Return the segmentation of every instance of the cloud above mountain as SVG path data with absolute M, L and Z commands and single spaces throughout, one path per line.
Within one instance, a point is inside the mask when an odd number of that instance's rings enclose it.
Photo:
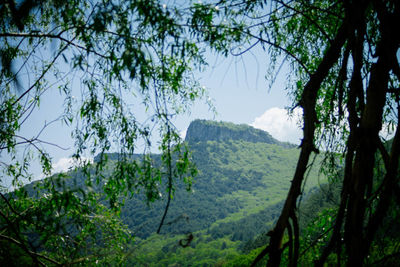
M 301 109 L 295 109 L 291 115 L 289 115 L 287 110 L 282 108 L 274 107 L 267 110 L 260 116 L 255 118 L 253 122 L 250 125 L 256 128 L 264 130 L 268 132 L 275 138 L 280 141 L 284 141 L 296 144 L 300 144 L 300 140 L 302 137 L 301 123 L 302 113 Z
M 55 173 L 66 172 L 70 170 L 72 168 L 79 165 L 73 158 L 68 158 L 65 157 L 61 158 L 56 162 L 52 164 L 52 173 Z M 83 157 L 81 159 L 82 164 L 84 162 L 88 162 L 92 163 L 94 159 Z

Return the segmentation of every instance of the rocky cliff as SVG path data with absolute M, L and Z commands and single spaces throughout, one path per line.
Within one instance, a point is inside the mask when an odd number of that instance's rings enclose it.
M 220 122 L 204 120 L 194 120 L 189 126 L 187 131 L 185 140 L 188 142 L 211 141 L 243 140 L 244 141 L 255 143 L 262 142 L 260 143 L 275 144 L 280 145 L 289 148 L 296 146 L 285 142 L 281 142 L 273 138 L 269 133 L 259 129 L 257 129 L 248 125 L 242 124 L 239 125 L 227 122 Z

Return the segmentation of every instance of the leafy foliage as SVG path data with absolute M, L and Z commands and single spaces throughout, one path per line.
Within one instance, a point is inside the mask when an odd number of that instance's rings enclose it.
M 240 56 L 259 44 L 271 56 L 270 73 L 273 81 L 282 60 L 292 67 L 287 85 L 295 107 L 303 108 L 303 138 L 297 164 L 281 214 L 270 234 L 269 245 L 259 253 L 254 261 L 254 265 L 268 255 L 268 266 L 279 266 L 285 254 L 284 263 L 294 267 L 299 261 L 301 242 L 298 220 L 298 201 L 314 154 L 327 150 L 323 172 L 332 179 L 338 179 L 338 166 L 344 165 L 339 207 L 332 213 L 336 215 L 330 238 L 316 263 L 321 266 L 335 257 L 350 266 L 360 266 L 367 263 L 388 215 L 398 215 L 392 210 L 398 208 L 400 187 L 398 177 L 400 150 L 398 129 L 400 68 L 397 55 L 400 45 L 400 35 L 394 26 L 400 19 L 400 7 L 397 1 L 370 0 L 364 1 L 338 1 L 332 0 L 304 1 L 213 1 L 167 6 L 155 1 L 48 1 L 8 1 L 0 6 L 1 69 L 0 76 L 0 153 L 10 159 L 1 163 L 1 172 L 13 179 L 14 188 L 20 187 L 24 178 L 30 180 L 29 163 L 33 157 L 40 162 L 45 175 L 51 175 L 51 160 L 40 138 L 42 131 L 32 138 L 19 135 L 21 127 L 39 105 L 44 92 L 53 88 L 52 77 L 56 80 L 65 103 L 61 119 L 68 125 L 74 125 L 75 150 L 74 157 L 83 168 L 87 186 L 102 186 L 112 212 L 118 212 L 122 197 L 143 188 L 150 203 L 158 198 L 159 187 L 163 185 L 167 193 L 167 203 L 157 233 L 161 231 L 175 188 L 175 178 L 182 178 L 189 189 L 194 171 L 190 158 L 171 122 L 174 116 L 187 110 L 195 99 L 204 94 L 193 78 L 193 70 L 203 69 L 205 62 L 203 56 L 206 47 L 224 55 L 231 54 Z M 37 252 L 25 233 L 29 233 L 29 225 L 22 223 L 15 230 L 12 223 L 21 219 L 27 205 L 35 205 L 36 199 L 30 199 L 22 188 L 9 195 L 2 194 L 2 205 L 6 210 L 0 214 L 3 234 L 0 239 L 9 241 L 38 265 L 44 260 L 52 262 L 54 255 L 46 256 L 53 247 Z M 65 216 L 85 206 L 83 214 L 102 211 L 93 192 L 59 191 L 61 182 L 52 178 L 43 184 L 45 193 L 51 196 L 41 206 L 44 220 L 54 215 L 55 203 L 66 205 Z M 79 73 L 82 88 L 81 99 L 73 100 L 72 82 L 57 64 L 67 64 L 70 70 Z M 147 151 L 152 143 L 152 136 L 158 130 L 162 155 L 156 169 Z M 387 238 L 388 243 L 384 244 L 378 262 L 389 262 L 399 254 L 396 242 Z M 140 97 L 150 120 L 140 122 L 128 97 Z M 105 153 L 111 150 L 120 152 L 113 173 L 102 172 L 108 167 Z M 385 146 L 379 131 L 388 125 L 395 133 L 391 146 Z M 140 139 L 144 142 L 145 156 L 140 162 L 131 160 Z M 100 155 L 94 170 L 82 160 L 85 153 Z M 225 164 L 245 162 L 226 155 L 220 161 Z M 74 262 L 81 255 L 75 254 L 76 258 L 60 259 L 66 264 Z M 212 142 L 214 153 L 222 153 L 223 149 Z M 29 148 L 25 153 L 19 153 L 21 145 Z M 249 185 L 241 190 L 252 190 L 255 185 Z
M 203 90 L 192 77 L 192 72 L 205 64 L 198 40 L 189 37 L 182 25 L 183 11 L 171 7 L 167 8 L 157 1 L 79 1 L 8 1 L 0 5 L 0 56 L 1 60 L 0 83 L 1 91 L 0 130 L 0 144 L 2 181 L 11 178 L 15 191 L 8 194 L 2 193 L 7 189 L 2 186 L 1 239 L 7 241 L 10 246 L 18 246 L 21 253 L 30 256 L 34 264 L 41 265 L 49 263 L 70 264 L 87 261 L 119 262 L 125 244 L 131 242 L 131 236 L 119 220 L 119 210 L 124 196 L 144 188 L 148 202 L 156 201 L 162 176 L 168 175 L 168 194 L 172 198 L 175 178 L 182 178 L 190 189 L 191 177 L 196 172 L 189 159 L 190 155 L 183 145 L 172 123 L 173 117 L 186 111 L 192 102 L 203 95 Z M 71 129 L 75 142 L 73 157 L 77 162 L 87 188 L 95 187 L 102 188 L 100 195 L 91 190 L 71 190 L 63 186 L 63 177 L 52 176 L 40 185 L 42 192 L 36 196 L 28 195 L 20 185 L 32 179 L 29 167 L 31 160 L 40 161 L 44 175 L 50 176 L 52 163 L 45 146 L 59 146 L 41 139 L 42 132 L 53 122 L 44 124 L 43 128 L 33 138 L 20 135 L 21 128 L 35 110 L 39 108 L 42 96 L 48 91 L 55 91 L 57 86 L 64 101 L 59 119 Z M 159 148 L 162 153 L 161 162 L 156 169 L 147 153 L 152 144 L 152 136 L 159 134 L 160 139 Z M 105 153 L 111 150 L 119 152 L 119 158 L 111 172 L 102 171 L 108 166 Z M 144 142 L 144 157 L 138 162 L 128 160 L 137 149 L 140 142 Z M 83 159 L 97 154 L 101 155 L 94 168 Z M 80 97 L 76 98 L 77 89 L 73 81 L 73 75 L 79 76 L 81 89 Z M 146 118 L 141 121 L 136 114 L 146 109 Z M 106 196 L 108 203 L 106 207 L 98 202 Z M 172 152 L 177 158 L 171 159 Z
M 235 125 L 231 124 L 202 121 L 194 121 L 199 132 L 188 131 L 186 138 L 191 149 L 193 160 L 199 172 L 188 194 L 178 182 L 168 214 L 161 232 L 162 237 L 153 236 L 161 217 L 168 196 L 164 194 L 161 201 L 152 203 L 147 208 L 143 206 L 145 192 L 135 195 L 132 199 L 126 200 L 121 212 L 121 218 L 138 238 L 127 258 L 131 265 L 157 265 L 180 264 L 184 266 L 226 264 L 234 266 L 241 261 L 249 263 L 255 254 L 254 249 L 258 251 L 265 244 L 257 237 L 269 231 L 279 214 L 286 191 L 290 183 L 290 173 L 293 172 L 298 151 L 294 148 L 288 148 L 286 144 L 277 145 L 273 138 L 270 144 L 261 142 L 251 142 L 254 128 L 242 125 L 241 140 L 232 140 L 231 136 L 235 137 Z M 305 191 L 323 180 L 314 169 L 310 174 L 309 183 Z M 194 235 L 188 247 L 179 245 L 190 234 Z M 214 127 L 218 127 L 221 136 L 213 136 L 209 134 Z M 155 163 L 160 162 L 159 155 L 151 155 Z M 201 141 L 193 141 L 191 134 L 201 137 Z M 116 159 L 118 154 L 107 155 L 111 159 Z M 309 215 L 316 216 L 310 208 Z M 251 253 L 245 259 L 243 253 Z M 161 188 L 159 192 L 164 192 L 165 188 Z M 219 141 L 213 141 L 216 137 Z
M 383 144 L 385 140 L 380 135 L 380 130 L 390 124 L 392 130 L 397 134 L 399 110 L 399 96 L 398 87 L 400 76 L 397 52 L 400 46 L 400 41 L 396 31 L 390 26 L 400 19 L 400 7 L 396 1 L 301 1 L 294 1 L 246 1 L 222 2 L 232 9 L 226 13 L 227 23 L 217 23 L 221 28 L 244 17 L 237 49 L 233 48 L 237 55 L 243 54 L 259 43 L 269 53 L 272 59 L 271 69 L 272 79 L 279 69 L 281 61 L 289 63 L 292 69 L 288 84 L 288 88 L 293 100 L 293 107 L 301 107 L 303 111 L 303 137 L 300 154 L 289 192 L 280 216 L 271 234 L 270 244 L 255 259 L 254 264 L 269 254 L 268 266 L 279 266 L 283 253 L 288 256 L 287 265 L 294 266 L 298 263 L 300 243 L 298 219 L 298 200 L 313 153 L 318 153 L 322 150 L 328 151 L 324 167 L 324 171 L 332 177 L 337 176 L 338 162 L 344 162 L 344 174 L 340 204 L 330 240 L 317 262 L 317 266 L 322 266 L 331 255 L 345 247 L 343 262 L 350 266 L 362 265 L 367 262 L 373 241 L 382 225 L 384 216 L 390 212 L 389 208 L 392 201 L 397 201 L 395 196 L 399 191 L 398 168 L 400 152 L 396 134 L 392 146 L 387 149 Z M 380 153 L 386 164 L 379 177 L 375 173 L 381 167 L 378 162 Z

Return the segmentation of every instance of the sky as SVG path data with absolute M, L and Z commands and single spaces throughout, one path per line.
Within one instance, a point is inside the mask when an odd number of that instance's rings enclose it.
M 269 88 L 269 83 L 265 78 L 267 67 L 270 63 L 266 54 L 260 49 L 244 54 L 244 56 L 223 58 L 211 54 L 208 56 L 209 66 L 206 71 L 197 75 L 200 84 L 205 87 L 217 113 L 211 112 L 205 101 L 197 101 L 191 110 L 190 114 L 177 117 L 174 123 L 183 137 L 191 121 L 198 119 L 206 119 L 232 122 L 238 124 L 246 124 L 267 131 L 275 138 L 281 141 L 287 141 L 298 145 L 302 134 L 299 125 L 300 112 L 296 111 L 290 119 L 285 108 L 291 105 L 290 101 L 284 88 L 287 74 L 287 68 L 283 67 L 273 86 Z M 29 138 L 35 136 L 40 132 L 44 125 L 49 124 L 40 135 L 40 139 L 50 143 L 58 144 L 60 147 L 49 145 L 44 145 L 52 158 L 53 173 L 65 171 L 73 165 L 72 157 L 74 142 L 71 136 L 71 129 L 59 121 L 51 123 L 62 114 L 64 103 L 56 86 L 50 86 L 48 91 L 42 97 L 39 109 L 35 111 L 21 129 L 21 135 Z M 37 179 L 43 177 L 38 163 L 33 163 L 32 171 Z M 79 77 L 68 77 L 74 80 L 75 86 L 79 87 Z
M 226 58 L 209 55 L 209 66 L 205 72 L 198 74 L 197 78 L 201 85 L 205 87 L 213 103 L 217 113 L 211 112 L 205 101 L 199 100 L 192 108 L 190 114 L 185 114 L 175 118 L 174 123 L 183 138 L 191 121 L 198 119 L 203 119 L 232 122 L 238 124 L 246 124 L 268 132 L 279 141 L 284 141 L 299 145 L 302 137 L 301 124 L 301 109 L 295 109 L 291 117 L 286 110 L 292 104 L 285 90 L 288 72 L 288 68 L 284 65 L 271 88 L 265 76 L 269 62 L 268 56 L 260 49 L 241 57 L 230 57 Z M 74 144 L 70 130 L 58 121 L 45 129 L 42 135 L 44 140 L 61 145 L 66 150 L 51 146 L 46 146 L 53 160 L 53 173 L 65 171 L 73 165 L 71 158 Z M 23 129 L 25 136 L 34 136 L 43 126 L 44 122 L 49 122 L 57 118 L 62 112 L 63 100 L 57 91 L 53 89 L 43 96 L 40 109 Z M 33 171 L 37 177 L 41 177 L 40 169 L 36 167 Z M 391 138 L 392 134 L 384 133 L 385 138 Z M 79 83 L 79 77 L 75 77 L 76 82 Z M 85 160 L 92 161 L 90 157 Z
M 199 79 L 201 84 L 206 86 L 215 106 L 217 113 L 216 117 L 203 106 L 194 106 L 191 116 L 178 121 L 178 128 L 185 131 L 191 120 L 198 118 L 232 122 L 238 124 L 247 124 L 252 126 L 269 132 L 272 136 L 281 141 L 288 141 L 292 143 L 298 144 L 301 137 L 301 132 L 298 126 L 299 113 L 295 112 L 294 118 L 289 118 L 286 108 L 292 105 L 285 89 L 287 69 L 283 68 L 272 87 L 270 88 L 265 76 L 269 62 L 268 58 L 263 51 L 256 51 L 252 54 L 248 54 L 241 58 L 236 57 L 222 58 L 215 58 L 214 63 L 210 62 L 209 70 L 201 75 Z

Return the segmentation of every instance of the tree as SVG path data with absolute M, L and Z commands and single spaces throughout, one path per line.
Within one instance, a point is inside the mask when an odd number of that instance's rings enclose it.
M 115 173 L 109 177 L 96 177 L 87 167 L 88 183 L 106 179 L 105 189 L 112 207 L 118 206 L 120 193 L 131 192 L 142 186 L 151 201 L 158 196 L 157 186 L 163 173 L 167 176 L 168 197 L 173 191 L 173 177 L 180 177 L 191 167 L 188 160 L 189 154 L 183 150 L 183 160 L 174 161 L 170 151 L 182 147 L 171 123 L 171 111 L 178 113 L 203 92 L 191 78 L 191 68 L 204 66 L 203 44 L 220 53 L 240 56 L 259 44 L 271 56 L 271 75 L 279 71 L 280 61 L 286 62 L 292 69 L 288 87 L 293 100 L 293 108 L 300 107 L 303 111 L 303 138 L 297 168 L 281 214 L 270 236 L 269 245 L 255 258 L 254 265 L 268 254 L 268 266 L 279 266 L 283 255 L 287 255 L 289 265 L 296 266 L 300 256 L 300 237 L 297 214 L 297 204 L 312 156 L 323 150 L 326 158 L 323 170 L 333 179 L 340 179 L 338 169 L 343 169 L 341 202 L 335 215 L 333 227 L 327 234 L 330 240 L 317 263 L 322 266 L 329 255 L 336 253 L 339 265 L 343 261 L 350 266 L 360 266 L 367 262 L 375 236 L 387 214 L 399 207 L 399 182 L 398 178 L 399 146 L 398 122 L 400 69 L 397 54 L 400 44 L 398 28 L 393 27 L 400 18 L 400 7 L 397 1 L 369 0 L 340 1 L 330 0 L 306 1 L 220 0 L 169 7 L 154 1 L 131 1 L 127 3 L 71 1 L 24 2 L 18 5 L 12 0 L 1 6 L 1 60 L 2 111 L 0 115 L 2 151 L 16 155 L 15 146 L 28 143 L 38 151 L 45 172 L 49 172 L 51 163 L 47 154 L 36 145 L 39 139 L 29 139 L 18 136 L 18 129 L 31 109 L 37 105 L 41 92 L 46 89 L 46 76 L 54 67 L 57 60 L 65 57 L 73 69 L 84 69 L 83 82 L 86 94 L 79 109 L 82 127 L 74 131 L 77 142 L 75 155 L 78 160 L 86 148 L 101 155 L 118 144 L 122 154 Z M 158 171 L 152 167 L 151 160 L 146 156 L 143 164 L 129 160 L 138 138 L 143 138 L 148 144 L 151 127 L 139 124 L 133 113 L 126 110 L 121 91 L 132 87 L 141 95 L 147 108 L 154 108 L 154 121 L 161 124 L 162 145 L 164 168 Z M 23 66 L 36 56 L 35 51 L 52 40 L 56 42 L 57 50 L 37 70 L 34 82 L 17 94 L 17 88 L 23 88 L 12 63 Z M 19 236 L 23 231 L 11 227 L 14 221 L 23 217 L 15 207 L 27 207 L 3 197 L 8 213 L 2 215 L 5 229 L 14 233 L 2 238 L 11 240 L 36 261 L 41 260 L 26 238 Z M 26 161 L 2 166 L 17 181 L 25 174 Z M 72 114 L 70 84 L 62 87 L 68 103 L 64 118 L 67 123 L 72 123 L 75 118 Z M 379 135 L 380 130 L 387 125 L 394 129 L 395 135 L 389 147 Z M 56 196 L 57 186 L 50 183 L 44 187 Z M 79 203 L 89 198 L 84 191 L 80 197 L 73 198 Z M 105 165 L 104 156 L 95 169 L 100 171 Z M 33 99 L 25 105 L 20 101 L 29 96 Z M 383 173 L 376 172 L 381 166 L 380 159 L 384 167 Z M 110 142 L 110 136 L 115 137 L 115 142 Z
M 190 155 L 182 143 L 172 123 L 173 117 L 186 111 L 192 102 L 203 95 L 203 90 L 192 77 L 192 71 L 204 65 L 202 53 L 195 39 L 190 39 L 182 25 L 182 11 L 162 4 L 157 1 L 33 1 L 10 1 L 0 4 L 0 55 L 1 61 L 0 84 L 1 91 L 0 130 L 0 144 L 2 180 L 11 176 L 15 191 L 6 193 L 2 187 L 1 198 L 0 239 L 2 243 L 2 262 L 9 249 L 13 250 L 15 255 L 25 255 L 33 265 L 115 262 L 123 261 L 127 246 L 131 239 L 131 234 L 120 221 L 118 211 L 124 196 L 143 190 L 149 202 L 158 199 L 165 180 L 169 203 L 174 190 L 174 179 L 182 178 L 190 189 L 191 177 L 196 172 L 190 161 Z M 46 145 L 55 145 L 41 139 L 42 130 L 33 138 L 22 136 L 18 131 L 39 105 L 43 93 L 58 88 L 65 101 L 64 110 L 61 120 L 73 129 L 75 144 L 74 158 L 79 164 L 86 178 L 86 187 L 73 187 L 64 174 L 54 175 L 36 184 L 38 195 L 19 187 L 24 179 L 30 181 L 32 177 L 29 171 L 30 160 L 37 157 L 40 161 L 44 175 L 51 176 L 51 159 L 46 149 Z M 159 148 L 162 153 L 162 166 L 154 166 L 149 151 L 153 136 L 158 133 L 161 139 Z M 144 106 L 138 108 L 149 110 L 147 121 L 140 121 L 128 100 L 137 97 Z M 111 173 L 104 171 L 107 164 L 106 151 L 119 151 L 118 160 Z M 82 97 L 78 99 L 73 98 L 72 74 L 81 76 Z M 145 145 L 144 156 L 139 160 L 131 159 L 141 139 Z M 102 187 L 108 201 L 107 205 L 100 201 L 104 196 L 95 194 L 89 187 Z M 93 165 L 84 161 L 82 155 L 99 155 L 97 163 Z M 168 204 L 162 220 L 160 228 L 168 208 Z M 21 154 L 21 146 L 26 153 Z
M 270 239 L 269 244 L 254 261 L 253 265 L 265 256 L 269 254 L 268 266 L 276 266 L 280 264 L 283 252 L 287 250 L 288 264 L 295 267 L 299 258 L 300 241 L 297 214 L 298 200 L 312 156 L 321 150 L 325 150 L 326 160 L 324 169 L 332 178 L 339 173 L 340 162 L 343 162 L 344 173 L 340 205 L 336 214 L 334 226 L 329 233 L 330 241 L 316 265 L 322 266 L 330 254 L 337 252 L 340 261 L 343 239 L 345 250 L 345 261 L 348 266 L 361 266 L 368 261 L 368 257 L 374 237 L 390 207 L 397 208 L 400 203 L 396 197 L 399 187 L 398 172 L 399 154 L 398 131 L 400 66 L 396 55 L 400 45 L 398 29 L 392 27 L 400 18 L 400 7 L 397 1 L 300 1 L 233 1 L 228 3 L 237 11 L 230 11 L 233 20 L 238 18 L 236 14 L 245 14 L 244 25 L 240 30 L 243 34 L 239 39 L 246 48 L 236 54 L 240 55 L 260 43 L 271 55 L 273 67 L 279 67 L 278 61 L 282 59 L 290 64 L 293 71 L 289 88 L 294 102 L 293 107 L 300 107 L 303 111 L 303 138 L 300 146 L 301 150 L 293 180 L 282 212 L 273 230 L 269 233 Z M 391 146 L 387 148 L 379 134 L 380 130 L 387 125 L 391 126 L 395 133 Z M 379 158 L 382 158 L 385 168 L 384 173 L 377 176 L 375 170 L 380 167 Z M 283 245 L 285 233 L 288 241 Z
M 303 111 L 303 138 L 300 146 L 301 150 L 293 181 L 280 217 L 270 235 L 269 245 L 255 259 L 254 264 L 268 254 L 268 266 L 279 266 L 284 250 L 290 266 L 296 265 L 299 258 L 300 240 L 297 213 L 297 206 L 302 187 L 313 155 L 323 151 L 326 156 L 322 170 L 333 179 L 342 179 L 341 202 L 336 213 L 334 225 L 326 235 L 331 239 L 316 264 L 322 266 L 329 255 L 336 252 L 339 265 L 342 258 L 349 266 L 361 266 L 367 262 L 376 233 L 381 228 L 386 215 L 393 213 L 388 209 L 398 209 L 399 175 L 398 169 L 400 148 L 398 128 L 400 67 L 397 54 L 400 44 L 398 29 L 392 27 L 400 18 L 400 7 L 397 1 L 364 0 L 346 1 L 325 0 L 311 1 L 219 1 L 195 6 L 200 10 L 207 10 L 203 7 L 214 7 L 218 10 L 200 33 L 212 32 L 217 41 L 211 38 L 209 44 L 213 46 L 224 47 L 223 51 L 239 56 L 260 44 L 271 57 L 271 75 L 280 69 L 280 61 L 286 62 L 292 69 L 288 88 L 293 100 L 293 108 L 300 107 Z M 379 133 L 385 128 L 390 128 L 394 133 L 393 141 L 386 143 Z M 345 250 L 344 259 L 341 252 L 344 245 Z M 226 35 L 236 37 L 227 39 Z M 288 242 L 282 244 L 286 237 Z M 344 174 L 339 178 L 342 169 Z M 379 172 L 383 164 L 384 170 Z

